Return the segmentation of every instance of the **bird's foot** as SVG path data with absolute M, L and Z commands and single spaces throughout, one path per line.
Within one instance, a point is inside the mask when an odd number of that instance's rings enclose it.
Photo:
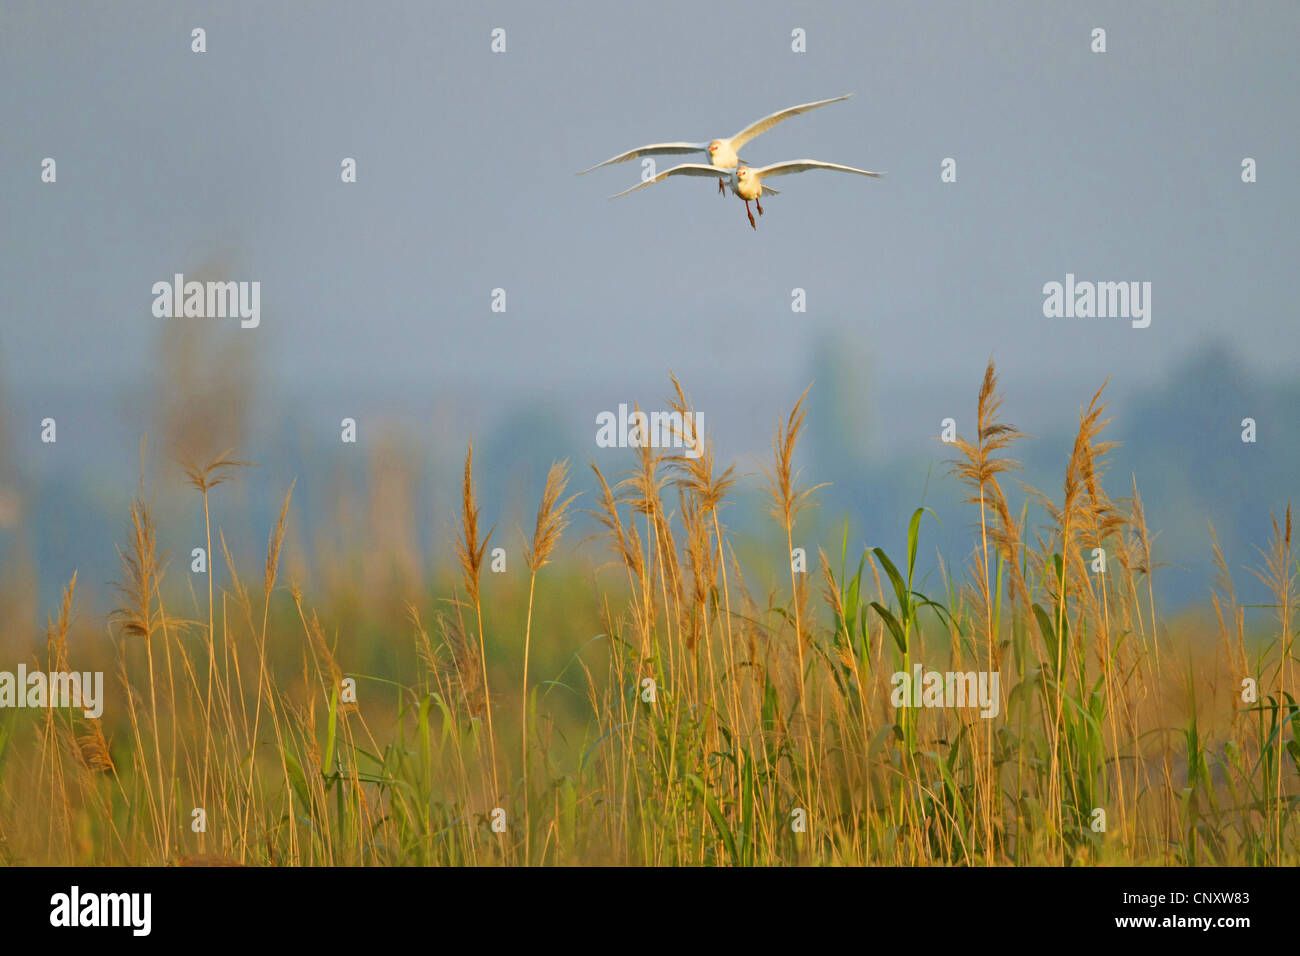
M 720 178 L 718 181 L 719 193 L 725 195 L 725 189 L 724 180 Z
M 746 201 L 746 206 L 747 214 L 751 227 L 756 230 L 756 223 L 752 212 L 749 207 L 749 203 L 750 202 Z
M 760 216 L 762 216 L 764 212 L 761 204 L 761 200 L 756 199 L 756 204 L 757 210 Z

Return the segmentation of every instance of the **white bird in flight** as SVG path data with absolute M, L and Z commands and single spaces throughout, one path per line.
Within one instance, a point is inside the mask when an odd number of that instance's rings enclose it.
M 762 216 L 761 196 L 766 193 L 777 194 L 777 191 L 763 182 L 767 178 L 798 173 L 814 169 L 824 169 L 852 173 L 875 178 L 883 177 L 884 173 L 864 170 L 848 166 L 807 159 L 801 159 L 773 164 L 757 168 L 751 168 L 741 165 L 732 172 L 731 191 L 745 202 L 750 225 L 756 229 L 756 223 L 748 203 L 753 200 L 757 205 L 758 213 Z M 610 198 L 618 198 L 676 175 L 712 177 L 719 171 L 714 167 L 701 164 L 682 164 L 665 171 L 641 183 Z
M 625 162 L 646 155 L 661 155 L 684 154 L 703 151 L 707 153 L 710 165 L 717 169 L 729 171 L 737 167 L 742 162 L 737 152 L 754 138 L 786 119 L 822 106 L 847 99 L 852 93 L 841 96 L 795 106 L 772 114 L 751 124 L 732 137 L 697 143 L 685 142 L 662 143 L 645 146 L 622 153 L 579 173 L 583 175 L 604 166 Z M 725 193 L 724 179 L 719 177 L 719 191 Z

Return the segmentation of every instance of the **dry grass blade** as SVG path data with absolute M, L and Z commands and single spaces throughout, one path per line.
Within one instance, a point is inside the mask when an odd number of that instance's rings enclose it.
M 407 601 L 406 605 L 407 615 L 415 631 L 416 637 L 416 650 L 417 656 L 424 665 L 430 675 L 436 675 L 440 669 L 438 658 L 434 650 L 427 631 L 423 624 L 419 609 L 413 604 Z
M 337 688 L 342 684 L 343 673 L 327 640 L 324 630 L 315 611 L 312 611 L 310 617 L 307 621 L 307 632 L 311 646 L 316 657 L 317 667 L 328 673 L 329 677 L 327 684 L 327 688 Z M 343 706 L 355 708 L 355 705 L 349 704 Z

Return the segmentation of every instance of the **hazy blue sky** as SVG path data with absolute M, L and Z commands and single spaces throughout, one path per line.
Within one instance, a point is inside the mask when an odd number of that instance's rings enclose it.
M 835 390 L 846 445 L 879 457 L 894 447 L 933 448 L 941 417 L 954 414 L 965 433 L 985 361 L 997 356 L 1011 420 L 1034 436 L 1058 431 L 1107 375 L 1118 420 L 1139 420 L 1137 401 L 1210 341 L 1232 349 L 1261 377 L 1292 378 L 1299 354 L 1294 295 L 1297 252 L 1297 3 L 1144 4 L 940 3 L 364 3 L 97 4 L 4 0 L 0 10 L 0 368 L 20 465 L 47 480 L 70 480 L 93 459 L 96 478 L 127 493 L 138 436 L 155 425 L 141 394 L 153 383 L 162 331 L 170 323 L 206 323 L 251 354 L 258 374 L 252 426 L 315 421 L 311 442 L 336 444 L 339 418 L 376 406 L 424 425 L 435 456 L 452 460 L 520 405 L 539 409 L 538 460 L 572 451 L 548 437 L 593 435 L 596 412 L 664 397 L 670 368 L 687 384 L 723 454 L 752 473 L 773 427 L 831 350 L 851 360 L 863 379 Z M 757 164 L 809 156 L 888 172 L 882 181 L 815 172 L 782 180 L 755 233 L 735 197 L 719 198 L 711 181 L 673 180 L 612 203 L 607 197 L 638 181 L 637 163 L 573 175 L 616 152 L 653 141 L 727 136 L 769 111 L 845 92 L 853 98 L 777 126 L 744 151 Z M 244 331 L 235 320 L 154 318 L 151 285 L 176 273 L 261 282 L 261 327 Z M 1152 282 L 1152 325 L 1139 331 L 1122 319 L 1044 319 L 1042 286 L 1071 272 L 1081 279 Z M 58 414 L 61 458 L 43 452 L 34 423 Z M 1272 482 L 1251 492 L 1264 508 L 1285 505 Z M 341 158 L 357 158 L 359 183 L 340 183 Z M 44 156 L 58 160 L 58 184 L 39 182 Z M 942 158 L 956 158 L 958 182 L 940 183 Z M 492 28 L 506 29 L 508 53 L 490 52 Z M 790 312 L 792 288 L 806 289 L 808 313 Z M 1258 183 L 1240 181 L 1244 156 L 1258 161 Z M 206 29 L 207 53 L 191 53 L 190 30 Z M 1090 52 L 1091 30 L 1106 28 L 1107 53 Z M 489 310 L 495 287 L 507 289 L 507 313 Z M 807 53 L 790 52 L 793 28 L 807 31 Z M 271 465 L 289 468 L 272 449 L 252 448 Z M 1241 411 L 1225 408 L 1220 428 L 1233 429 Z
M 662 388 L 666 368 L 766 413 L 788 403 L 816 332 L 838 329 L 870 356 L 878 382 L 970 390 L 990 352 L 1024 385 L 1093 386 L 1110 373 L 1118 384 L 1155 378 L 1209 335 L 1229 336 L 1251 362 L 1275 372 L 1293 368 L 1299 352 L 1293 291 L 1297 244 L 1296 4 L 1111 3 L 1063 12 L 1057 4 L 843 3 L 363 3 L 98 4 L 4 1 L 0 32 L 2 366 L 8 383 L 21 390 L 145 377 L 161 322 L 150 314 L 152 283 L 220 260 L 226 278 L 262 281 L 263 323 L 255 332 L 225 322 L 229 336 L 251 336 L 274 383 L 475 388 L 609 388 L 609 401 Z M 575 178 L 574 171 L 642 142 L 722 136 L 777 108 L 851 91 L 853 99 L 779 125 L 747 150 L 758 163 L 809 156 L 888 172 L 881 182 L 818 172 L 786 179 L 753 233 L 740 203 L 698 180 L 674 180 L 613 203 L 605 197 L 638 181 L 634 162 Z M 1153 282 L 1153 324 L 1142 331 L 1120 321 L 1044 319 L 1041 286 L 1070 272 L 1084 278 Z M 341 157 L 358 159 L 359 183 L 339 183 Z M 58 185 L 38 181 L 43 156 L 58 160 Z M 1259 183 L 1240 182 L 1241 157 L 1258 159 Z M 1089 52 L 1091 27 L 1107 29 L 1108 53 Z M 807 289 L 808 314 L 790 313 L 790 289 Z M 206 28 L 208 53 L 190 53 L 191 27 Z M 940 184 L 939 162 L 957 159 L 958 183 Z M 507 29 L 508 53 L 491 54 L 489 31 Z M 507 314 L 488 310 L 493 287 L 508 290 Z M 790 52 L 792 28 L 806 29 L 808 53 Z

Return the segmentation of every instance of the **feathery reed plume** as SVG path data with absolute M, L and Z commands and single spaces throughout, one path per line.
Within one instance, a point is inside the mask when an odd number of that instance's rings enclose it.
M 229 458 L 234 449 L 227 449 L 205 464 L 200 465 L 188 459 L 181 461 L 182 467 L 186 474 L 188 483 L 201 493 L 205 495 L 213 488 L 234 479 L 233 470 L 239 468 L 254 467 L 256 463 Z
M 707 520 L 707 511 L 697 498 L 689 497 L 684 490 L 679 490 L 681 518 L 686 535 L 685 549 L 688 567 L 691 573 L 691 604 L 686 643 L 689 650 L 694 648 L 703 628 L 707 637 L 706 616 L 709 596 L 713 589 L 716 576 L 716 568 Z
M 796 402 L 786 422 L 779 425 L 773 441 L 774 469 L 768 472 L 771 513 L 781 524 L 786 533 L 788 554 L 793 551 L 793 527 L 796 516 L 808 504 L 813 493 L 828 483 L 822 483 L 802 490 L 796 486 L 800 472 L 793 468 L 794 451 L 805 421 L 807 410 L 804 403 L 811 388 L 810 384 Z M 801 697 L 803 681 L 803 644 L 805 637 L 802 625 L 802 594 L 792 565 L 791 572 L 796 638 L 799 651 Z
M 486 706 L 483 693 L 481 665 L 475 643 L 467 636 L 458 604 L 455 616 L 438 614 L 438 623 L 443 635 L 443 647 L 449 650 L 454 671 L 454 682 L 448 683 L 441 646 L 436 652 L 423 624 L 419 611 L 413 604 L 407 603 L 408 616 L 415 630 L 417 655 L 444 694 L 455 691 L 455 687 L 459 686 L 459 697 L 464 711 L 471 719 L 482 716 Z
M 147 443 L 143 437 L 140 444 L 141 470 L 138 492 L 129 505 L 131 528 L 127 551 L 118 550 L 124 579 L 115 586 L 126 602 L 113 611 L 111 617 L 119 625 L 119 632 L 129 637 L 142 637 L 145 644 L 150 693 L 150 712 L 158 790 L 155 814 L 166 802 L 163 762 L 161 756 L 161 732 L 157 715 L 157 699 L 153 653 L 153 639 L 157 623 L 152 608 L 155 594 L 159 594 L 165 556 L 159 556 L 157 549 L 157 529 L 153 513 L 152 501 L 146 502 L 144 495 L 144 475 Z M 158 814 L 156 825 L 159 844 L 165 846 L 169 829 L 165 815 Z M 158 620 L 163 615 L 160 606 Z
M 463 623 L 457 616 L 439 615 L 439 622 L 443 631 L 445 643 L 450 648 L 466 713 L 472 718 L 482 716 L 486 709 L 486 704 L 481 665 L 475 645 L 466 635 Z
M 696 433 L 698 418 L 676 375 L 670 375 L 676 395 L 667 401 L 692 433 L 682 437 L 689 440 L 695 456 L 682 455 L 670 459 L 669 464 L 677 473 L 676 483 L 682 495 L 682 516 L 688 532 L 687 554 L 690 560 L 694 589 L 695 613 L 691 616 L 689 647 L 694 646 L 702 619 L 708 639 L 707 618 L 700 612 L 707 611 L 708 594 L 716 592 L 717 582 L 721 577 L 723 607 L 724 657 L 728 670 L 735 667 L 735 650 L 730 593 L 722 528 L 718 512 L 723 499 L 735 483 L 734 464 L 715 477 L 715 451 L 712 437 Z M 736 714 L 740 709 L 738 691 L 732 684 L 732 703 Z M 711 653 L 708 660 L 712 680 L 713 659 Z M 688 508 L 687 498 L 696 503 Z
M 1093 395 L 1086 410 L 1080 412 L 1080 423 L 1065 474 L 1062 503 L 1059 507 L 1047 496 L 1029 487 L 1030 492 L 1041 504 L 1055 526 L 1061 562 L 1060 574 L 1047 572 L 1052 559 L 1047 546 L 1037 558 L 1055 607 L 1053 615 L 1056 647 L 1048 650 L 1049 658 L 1056 662 L 1053 684 L 1056 705 L 1052 728 L 1049 788 L 1049 798 L 1059 832 L 1063 825 L 1063 809 L 1060 797 L 1060 747 L 1063 725 L 1066 661 L 1065 636 L 1069 593 L 1080 589 L 1092 599 L 1082 552 L 1075 544 L 1081 533 L 1090 528 L 1096 533 L 1104 516 L 1093 509 L 1105 505 L 1098 489 L 1096 459 L 1113 448 L 1113 443 L 1098 441 L 1098 437 L 1110 420 L 1100 418 L 1107 406 L 1099 400 L 1108 383 L 1108 378 Z M 1063 860 L 1065 849 L 1062 841 L 1057 848 Z
M 1139 572 L 1149 577 L 1156 566 L 1153 558 L 1152 545 L 1152 538 L 1148 529 L 1142 500 L 1137 488 L 1136 475 L 1132 480 L 1132 490 L 1130 516 L 1130 524 L 1136 535 L 1138 546 L 1137 562 L 1134 569 Z
M 521 733 L 524 791 L 528 800 L 529 761 L 528 728 L 529 703 L 527 693 L 533 603 L 537 571 L 548 563 L 570 519 L 567 514 L 568 507 L 578 495 L 562 498 L 568 479 L 568 459 L 561 462 L 554 462 L 549 470 L 538 511 L 532 541 L 525 543 L 525 562 L 530 571 L 530 581 L 524 646 Z M 525 810 L 525 864 L 530 861 L 532 833 L 530 812 Z
M 267 701 L 275 734 L 277 747 L 281 756 L 281 767 L 288 783 L 289 772 L 284 755 L 284 739 L 274 695 L 267 671 L 267 633 L 271 598 L 278 570 L 279 558 L 287 523 L 287 515 L 296 478 L 286 493 L 275 528 L 269 535 L 267 556 L 264 568 L 264 596 L 261 626 L 257 636 L 258 677 L 252 736 L 256 740 L 260 724 L 263 700 Z M 301 620 L 303 616 L 299 590 L 291 584 L 290 590 Z M 254 761 L 250 760 L 247 787 L 247 793 L 253 793 Z M 252 804 L 251 799 L 245 808 L 244 829 L 248 824 L 248 817 Z
M 771 514 L 786 527 L 791 527 L 797 514 L 807 505 L 812 494 L 829 483 L 823 483 L 804 489 L 797 488 L 797 481 L 800 473 L 793 468 L 794 451 L 803 427 L 807 412 L 804 403 L 811 388 L 810 384 L 796 402 L 786 422 L 779 425 L 773 441 L 775 468 L 768 473 L 770 485 Z
M 698 454 L 695 458 L 685 455 L 671 457 L 668 464 L 679 473 L 677 484 L 695 495 L 706 514 L 712 513 L 735 483 L 734 466 L 730 466 L 720 475 L 714 477 L 714 443 L 703 435 L 694 434 L 692 427 L 687 426 L 682 437 L 684 441 L 689 440 Z M 675 397 L 669 399 L 669 406 L 679 414 L 684 424 L 694 421 L 694 411 L 675 375 L 670 375 L 675 391 Z
M 207 691 L 203 702 L 205 741 L 202 782 L 200 788 L 200 799 L 207 801 L 207 781 L 210 757 L 212 699 L 216 667 L 214 621 L 214 577 L 211 566 L 213 562 L 209 493 L 213 488 L 232 480 L 236 469 L 250 467 L 252 463 L 229 457 L 234 449 L 227 449 L 202 466 L 188 459 L 181 463 L 190 485 L 200 493 L 202 498 L 205 536 L 205 553 L 210 571 L 206 574 L 208 595 L 208 618 L 205 642 L 207 649 Z
M 1292 528 L 1291 507 L 1288 503 L 1283 522 L 1280 526 L 1276 515 L 1271 515 L 1272 527 L 1269 549 L 1255 548 L 1266 561 L 1263 569 L 1252 569 L 1252 573 L 1271 591 L 1278 601 L 1276 606 L 1279 618 L 1284 620 L 1290 613 L 1289 596 L 1293 586 L 1295 574 L 1291 558 L 1292 544 Z M 1282 639 L 1289 640 L 1288 635 L 1284 634 Z
M 638 579 L 641 575 L 644 564 L 639 537 L 635 522 L 625 527 L 617 509 L 620 500 L 616 497 L 600 469 L 593 460 L 590 466 L 600 485 L 599 500 L 599 509 L 592 509 L 587 511 L 605 528 L 614 552 L 622 561 L 629 572 Z
M 1096 492 L 1097 459 L 1116 446 L 1109 442 L 1098 442 L 1098 436 L 1111 420 L 1100 418 L 1107 405 L 1099 400 L 1109 379 L 1094 394 L 1086 411 L 1081 414 L 1080 425 L 1067 467 L 1063 490 L 1063 502 L 1059 511 L 1049 508 L 1049 514 L 1061 530 L 1062 547 L 1073 555 L 1073 534 L 1092 523 L 1095 516 L 1091 508 L 1101 502 Z
M 1130 519 L 1114 505 L 1102 487 L 1100 479 L 1110 465 L 1102 460 L 1113 449 L 1119 446 L 1117 442 L 1090 443 L 1083 458 L 1081 471 L 1086 500 L 1084 512 L 1086 516 L 1085 539 L 1088 549 L 1101 549 L 1105 541 L 1113 535 L 1121 535 Z M 1104 603 L 1107 598 L 1104 577 L 1102 581 L 1101 598 Z M 1108 614 L 1103 614 L 1102 621 L 1108 620 Z M 1091 587 L 1087 591 L 1091 596 Z
M 991 539 L 1008 573 L 1008 593 L 1028 608 L 1030 601 L 1017 552 L 1021 538 L 1021 528 L 1013 518 L 998 480 L 998 475 L 1020 468 L 1020 463 L 1011 458 L 997 456 L 1023 435 L 1014 426 L 998 420 L 1003 398 L 997 389 L 997 376 L 994 360 L 990 356 L 978 396 L 976 421 L 977 435 L 974 444 L 958 435 L 955 445 L 961 457 L 950 461 L 950 471 L 969 489 L 964 502 L 979 506 L 979 542 L 975 564 L 976 592 L 981 606 L 985 636 L 985 666 L 991 674 L 999 669 L 997 649 L 999 624 L 994 613 L 996 587 L 990 566 L 989 543 Z M 986 725 L 983 744 L 984 764 L 976 782 L 979 799 L 984 807 L 984 839 L 987 846 L 993 845 L 992 804 L 999 798 L 995 778 L 992 731 Z
M 115 773 L 115 767 L 111 758 L 109 747 L 102 729 L 101 721 L 97 719 L 87 719 L 85 732 L 76 737 L 77 751 L 85 767 L 93 773 L 109 772 Z
M 162 574 L 162 565 L 165 555 L 159 555 L 157 549 L 157 532 L 151 504 L 136 496 L 128 506 L 131 525 L 128 547 L 125 553 L 118 549 L 123 579 L 115 586 L 125 602 L 112 612 L 122 634 L 150 639 L 156 623 L 152 610 L 153 595 L 158 580 Z
M 48 708 L 44 711 L 41 738 L 42 746 L 40 778 L 44 782 L 48 771 L 49 790 L 45 798 L 50 806 L 61 816 L 60 829 L 67 840 L 71 838 L 73 810 L 67 787 L 67 777 L 59 747 L 81 756 L 80 749 L 74 737 L 74 722 L 71 718 L 65 722 L 59 719 L 58 700 L 51 681 Z M 46 643 L 47 658 L 46 665 L 52 672 L 67 672 L 67 638 L 70 626 L 72 597 L 76 581 L 75 573 L 64 591 L 57 622 L 47 618 Z M 87 770 L 91 769 L 91 762 L 84 758 L 80 761 Z M 9 740 L 5 739 L 1 747 L 7 754 Z M 12 731 L 11 723 L 4 734 L 6 739 Z M 24 694 L 26 689 L 20 686 L 18 694 Z
M 640 536 L 634 518 L 625 525 L 617 507 L 624 502 L 616 496 L 598 466 L 592 461 L 590 466 L 599 484 L 599 508 L 586 510 L 604 528 L 612 549 L 625 568 L 633 594 L 630 608 L 635 628 L 640 638 L 641 666 L 645 667 L 652 654 L 651 648 L 654 611 L 651 579 L 646 567 Z
M 1062 503 L 1058 506 L 1048 495 L 1026 485 L 1026 490 L 1039 502 L 1055 527 L 1057 541 L 1064 563 L 1067 580 L 1071 571 L 1078 572 L 1076 578 L 1084 574 L 1082 552 L 1073 545 L 1080 534 L 1093 525 L 1092 505 L 1104 504 L 1099 492 L 1089 492 L 1095 488 L 1098 469 L 1095 459 L 1109 452 L 1116 444 L 1108 442 L 1098 442 L 1098 436 L 1111 420 L 1100 418 L 1107 405 L 1098 403 L 1108 380 L 1094 394 L 1086 410 L 1080 413 L 1080 423 L 1064 478 Z M 1054 575 L 1046 575 L 1051 595 L 1063 614 L 1063 603 L 1066 592 L 1059 592 Z M 1046 545 L 1038 560 L 1045 561 L 1048 556 Z
M 1147 585 L 1148 611 L 1151 630 L 1151 638 L 1157 672 L 1159 667 L 1159 645 L 1156 618 L 1153 579 L 1154 570 L 1162 564 L 1155 561 L 1153 554 L 1153 538 L 1147 524 L 1143 503 L 1137 487 L 1136 476 L 1133 475 L 1130 523 L 1137 539 L 1138 560 L 1134 568 L 1145 576 Z
M 476 693 L 481 693 L 482 703 L 481 713 L 486 716 L 494 792 L 499 792 L 497 760 L 494 727 L 486 665 L 486 650 L 480 594 L 481 566 L 493 529 L 489 529 L 480 545 L 478 524 L 479 510 L 472 475 L 472 441 L 467 446 L 462 489 L 461 535 L 456 544 L 456 552 L 461 566 L 463 581 L 475 612 L 479 645 L 477 660 L 479 671 Z M 462 685 L 468 690 L 462 673 Z M 481 711 L 473 710 L 472 714 L 477 715 Z
M 72 600 L 77 580 L 77 574 L 75 570 L 64 591 L 57 622 L 49 622 L 47 628 L 47 658 L 51 671 L 61 672 L 69 670 L 67 651 L 67 637 L 70 629 Z
M 461 536 L 456 543 L 456 552 L 461 568 L 464 585 L 473 605 L 479 606 L 479 591 L 482 563 L 493 529 L 489 529 L 480 544 L 478 540 L 478 525 L 479 511 L 472 478 L 472 441 L 467 450 L 462 487 L 462 513 Z
M 267 556 L 264 569 L 264 590 L 269 594 L 274 587 L 277 574 L 280 555 L 287 527 L 287 515 L 296 482 L 296 478 L 291 481 L 290 487 L 285 494 L 275 528 L 268 537 L 268 545 Z
M 553 463 L 548 473 L 542 498 L 539 505 L 534 532 L 531 541 L 525 543 L 525 563 L 533 573 L 548 563 L 569 521 L 567 510 L 577 494 L 561 500 L 568 481 L 566 461 Z
M 793 560 L 793 528 L 796 515 L 808 502 L 811 495 L 826 483 L 800 490 L 797 486 L 799 474 L 793 467 L 794 452 L 806 417 L 805 401 L 811 388 L 811 383 L 795 403 L 786 422 L 778 425 L 773 441 L 774 467 L 768 474 L 772 515 L 781 522 L 787 538 L 786 560 L 789 564 L 798 670 L 799 705 L 805 733 L 806 751 L 804 756 L 805 776 L 805 799 L 812 798 L 812 732 L 807 710 L 804 644 L 803 609 L 805 590 L 800 587 Z M 811 633 L 806 640 L 811 644 Z
M 962 458 L 952 462 L 951 470 L 970 490 L 964 502 L 980 505 L 981 538 L 985 540 L 992 539 L 1009 571 L 1009 590 L 1027 606 L 1030 601 L 1017 553 L 1023 531 L 1012 516 L 997 475 L 1021 468 L 1020 462 L 1008 457 L 994 457 L 1024 435 L 1012 425 L 997 421 L 1003 398 L 997 390 L 997 376 L 994 360 L 990 358 L 979 394 L 977 406 L 977 437 L 974 445 L 959 435 L 954 445 Z M 987 605 L 989 570 L 985 553 L 981 567 Z M 996 523 L 991 530 L 988 526 L 987 512 L 991 512 Z
M 665 456 L 647 442 L 642 442 L 636 450 L 638 467 L 618 485 L 630 489 L 628 500 L 635 514 L 643 514 L 648 518 L 647 544 L 653 543 L 651 561 L 658 557 L 659 580 L 666 613 L 670 622 L 680 610 L 682 603 L 682 583 L 673 534 L 662 502 L 662 489 L 669 479 L 659 476 L 659 466 Z M 635 410 L 641 412 L 637 404 Z

